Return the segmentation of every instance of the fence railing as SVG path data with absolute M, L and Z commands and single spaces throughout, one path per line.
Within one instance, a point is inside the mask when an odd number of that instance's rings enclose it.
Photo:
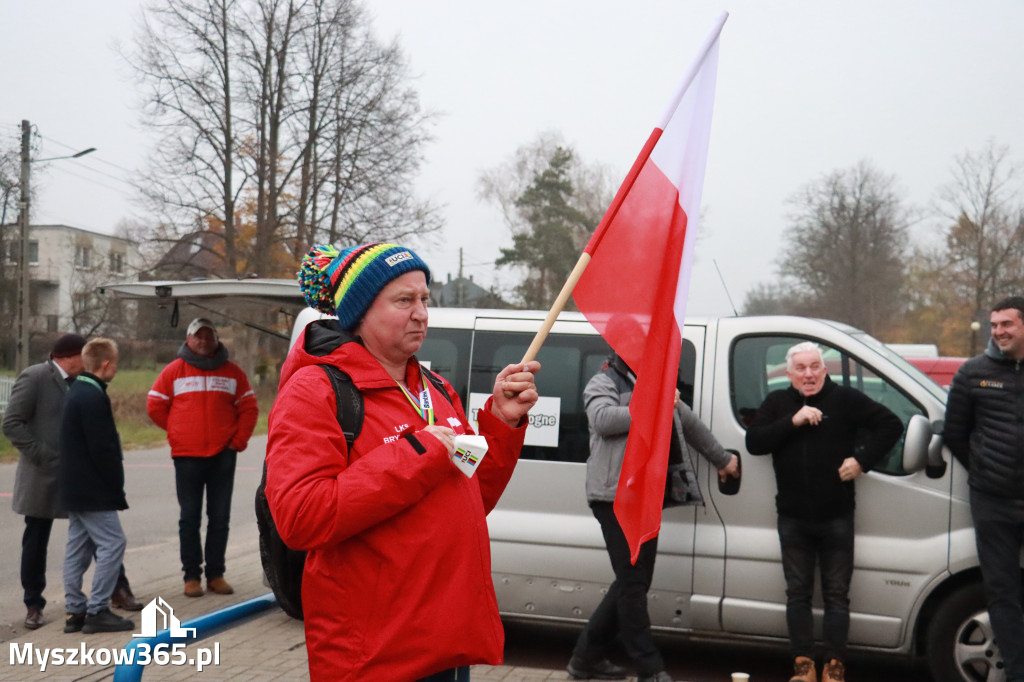
M 15 377 L 0 376 L 0 415 L 4 412 L 8 403 L 15 380 Z

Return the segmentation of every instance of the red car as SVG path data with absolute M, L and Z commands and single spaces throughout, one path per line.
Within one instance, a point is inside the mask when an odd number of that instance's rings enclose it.
M 966 358 L 960 357 L 907 357 L 907 361 L 926 374 L 942 387 L 948 390 L 954 375 Z

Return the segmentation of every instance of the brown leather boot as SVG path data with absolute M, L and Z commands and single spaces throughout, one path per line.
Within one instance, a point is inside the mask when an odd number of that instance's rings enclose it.
M 222 595 L 229 595 L 234 593 L 232 586 L 222 577 L 218 577 L 207 580 L 207 589 L 211 592 Z
M 813 660 L 804 656 L 798 656 L 794 661 L 794 673 L 789 682 L 817 682 L 817 676 L 815 664 Z
M 141 611 L 145 605 L 137 601 L 128 584 L 119 583 L 111 597 L 111 606 L 119 609 L 131 611 Z
M 185 580 L 184 587 L 184 594 L 185 596 L 194 598 L 203 596 L 204 592 L 200 580 L 196 579 Z
M 837 659 L 832 659 L 824 665 L 822 682 L 845 682 L 845 668 L 843 663 Z

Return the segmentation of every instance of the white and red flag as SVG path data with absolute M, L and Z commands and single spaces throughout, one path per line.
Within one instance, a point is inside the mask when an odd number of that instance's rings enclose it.
M 637 375 L 630 407 L 631 425 L 614 505 L 615 514 L 628 540 L 634 562 L 644 541 L 656 537 L 660 529 L 681 338 L 701 200 L 717 74 L 718 38 L 728 14 L 722 13 L 584 251 L 591 257 L 572 293 L 579 309 Z

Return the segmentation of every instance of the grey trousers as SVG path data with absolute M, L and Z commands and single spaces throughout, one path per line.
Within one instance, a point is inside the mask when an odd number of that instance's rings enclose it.
M 66 608 L 67 612 L 95 614 L 108 607 L 117 582 L 127 542 L 117 511 L 102 511 L 80 512 L 68 511 L 69 525 L 63 572 Z M 96 563 L 91 593 L 87 600 L 82 590 L 83 576 L 95 556 Z

